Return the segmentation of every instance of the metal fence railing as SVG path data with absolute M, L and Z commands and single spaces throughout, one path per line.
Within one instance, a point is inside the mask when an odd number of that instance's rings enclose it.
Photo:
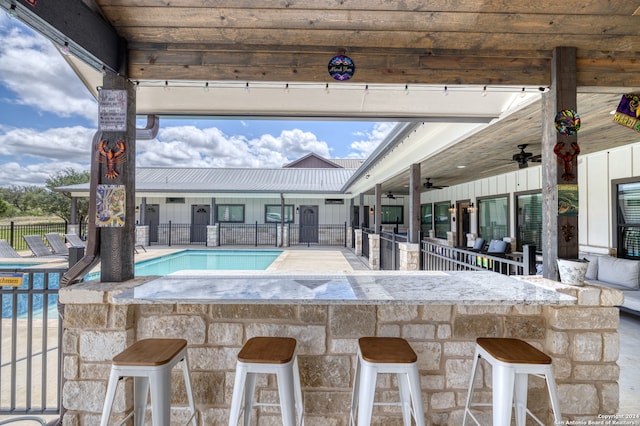
M 457 248 L 429 241 L 423 240 L 420 245 L 421 249 L 421 264 L 423 270 L 444 271 L 488 270 L 507 275 L 535 275 L 536 271 L 535 246 L 525 246 L 523 253 L 517 256 L 497 255 Z
M 251 246 L 268 245 L 277 246 L 278 238 L 277 232 L 278 228 L 278 223 L 260 224 L 257 222 L 253 224 L 235 223 L 221 223 L 218 228 L 218 240 L 220 245 L 253 245 Z
M 167 246 L 178 245 L 206 245 L 207 241 L 207 225 L 176 223 L 169 222 L 167 223 L 153 224 L 149 226 L 149 245 L 163 245 Z
M 383 231 L 380 235 L 380 270 L 398 270 L 400 267 L 400 251 L 398 245 L 401 242 L 407 242 L 408 240 L 407 234 L 398 234 L 396 233 Z
M 57 307 L 59 282 L 66 269 L 58 268 L 39 268 L 35 269 L 1 268 L 0 273 L 2 280 L 0 287 L 0 297 L 2 304 L 2 312 L 0 334 L 0 415 L 18 415 L 33 414 L 52 415 L 59 414 L 61 409 L 61 383 L 62 359 L 61 354 L 62 326 Z
M 24 250 L 29 250 L 23 238 L 24 235 L 43 235 L 47 233 L 56 232 L 64 235 L 67 231 L 67 223 L 65 222 L 29 224 L 17 224 L 13 221 L 8 225 L 0 225 L 0 238 L 5 240 L 15 249 L 19 251 Z
M 347 243 L 347 222 L 343 224 L 325 224 L 313 225 L 289 224 L 289 245 L 309 245 L 314 244 L 326 246 L 342 246 L 346 247 Z

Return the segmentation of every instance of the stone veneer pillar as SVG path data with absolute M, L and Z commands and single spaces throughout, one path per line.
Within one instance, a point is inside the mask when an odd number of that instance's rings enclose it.
M 380 270 L 380 234 L 369 234 L 368 238 L 369 246 L 369 263 L 370 269 L 375 270 Z
M 136 225 L 135 230 L 136 234 L 135 239 L 135 243 L 136 245 L 140 245 L 145 247 L 149 246 L 149 226 L 145 225 Z
M 207 246 L 212 247 L 218 247 L 220 244 L 219 240 L 218 225 L 207 225 Z
M 150 278 L 142 277 L 126 283 L 81 283 L 60 290 L 60 300 L 65 306 L 62 350 L 64 383 L 62 402 L 66 412 L 62 426 L 89 426 L 99 424 L 112 357 L 139 339 L 156 337 L 187 339 L 198 424 L 226 425 L 238 350 L 248 338 L 260 335 L 293 337 L 297 339 L 301 379 L 305 400 L 305 420 L 314 425 L 342 425 L 348 417 L 357 340 L 361 336 L 405 337 L 417 353 L 426 423 L 433 425 L 461 425 L 476 338 L 480 336 L 517 337 L 527 341 L 552 356 L 563 421 L 584 422 L 597 419 L 598 414 L 617 414 L 619 402 L 618 378 L 619 374 L 618 306 L 622 301 L 622 292 L 604 287 L 595 286 L 573 287 L 536 277 L 526 278 L 538 285 L 575 296 L 578 304 L 570 306 L 444 304 L 384 302 L 380 304 L 285 303 L 255 304 L 159 303 L 128 305 L 114 303 L 114 296 Z M 539 379 L 530 378 L 529 407 L 546 424 L 553 424 L 545 388 Z M 132 380 L 126 379 L 119 385 L 114 407 L 114 422 L 132 408 Z M 172 405 L 187 407 L 187 397 L 181 385 L 181 373 L 173 374 Z M 379 396 L 384 403 L 397 399 L 395 380 L 379 380 Z M 376 414 L 380 424 L 401 424 L 401 411 L 389 408 Z M 277 424 L 280 420 L 279 410 L 260 410 L 255 418 L 256 424 Z M 484 374 L 476 382 L 476 396 L 489 400 L 491 380 Z M 258 381 L 258 391 L 271 395 L 276 394 L 275 381 Z M 172 422 L 186 422 L 187 409 L 172 409 Z
M 350 226 L 346 228 L 346 237 L 345 246 L 348 247 L 352 247 L 352 242 L 353 230 Z
M 68 224 L 66 229 L 66 233 L 78 235 L 80 235 L 80 233 L 79 224 Z
M 411 271 L 416 271 L 420 270 L 420 243 L 399 243 L 398 246 L 400 251 L 399 256 L 400 263 L 399 268 L 400 270 Z
M 357 256 L 362 256 L 362 229 L 356 229 L 355 232 L 355 246 L 354 248 L 356 257 Z

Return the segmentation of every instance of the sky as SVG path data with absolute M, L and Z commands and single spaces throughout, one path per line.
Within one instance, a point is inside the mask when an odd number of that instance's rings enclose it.
M 89 170 L 91 140 L 97 129 L 98 104 L 52 43 L 16 19 L 0 11 L 0 187 L 44 185 L 48 178 L 69 169 L 80 171 Z M 154 140 L 136 141 L 136 166 L 141 167 L 257 167 L 276 168 L 312 152 L 327 158 L 366 158 L 388 134 L 394 124 L 389 122 L 343 121 L 332 122 L 314 121 L 252 120 L 241 119 L 223 120 L 210 119 L 171 120 L 160 118 L 160 133 Z M 140 127 L 146 123 L 146 117 L 140 120 Z

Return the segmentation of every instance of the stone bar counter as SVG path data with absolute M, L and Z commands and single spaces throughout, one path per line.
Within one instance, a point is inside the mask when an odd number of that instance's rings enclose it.
M 226 425 L 238 351 L 247 339 L 259 335 L 297 338 L 306 425 L 348 425 L 357 338 L 364 336 L 390 336 L 406 338 L 418 355 L 426 425 L 461 425 L 476 338 L 485 336 L 522 338 L 552 356 L 564 421 L 586 421 L 618 412 L 618 308 L 623 296 L 619 291 L 596 286 L 574 287 L 537 277 L 509 277 L 489 272 L 428 272 L 364 271 L 326 275 L 306 273 L 211 271 L 191 271 L 160 277 L 143 277 L 124 283 L 85 282 L 60 290 L 60 300 L 64 305 L 64 373 L 63 404 L 66 410 L 64 425 L 98 425 L 112 357 L 138 340 L 151 337 L 184 338 L 188 341 L 188 351 L 199 425 Z M 542 379 L 530 378 L 529 407 L 548 424 L 554 424 L 548 410 L 548 398 Z M 177 421 L 188 417 L 180 371 L 173 374 L 172 417 Z M 132 408 L 132 382 L 129 378 L 119 389 L 114 406 L 114 415 L 121 418 Z M 397 382 L 389 375 L 380 376 L 375 401 L 397 401 Z M 373 409 L 376 424 L 402 424 L 399 407 L 383 406 Z M 485 367 L 477 377 L 475 399 L 490 402 L 490 367 Z M 258 379 L 257 392 L 262 401 L 278 401 L 274 377 Z M 279 408 L 260 408 L 252 423 L 262 425 L 280 424 Z

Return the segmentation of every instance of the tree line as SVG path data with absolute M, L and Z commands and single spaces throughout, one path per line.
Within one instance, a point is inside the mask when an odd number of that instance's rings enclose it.
M 68 168 L 46 179 L 45 186 L 18 186 L 0 187 L 0 218 L 18 218 L 22 216 L 56 216 L 71 223 L 71 194 L 55 191 L 54 188 L 71 185 L 86 183 L 90 181 L 89 171 L 81 172 Z M 87 221 L 88 198 L 78 198 L 76 214 L 79 223 Z

